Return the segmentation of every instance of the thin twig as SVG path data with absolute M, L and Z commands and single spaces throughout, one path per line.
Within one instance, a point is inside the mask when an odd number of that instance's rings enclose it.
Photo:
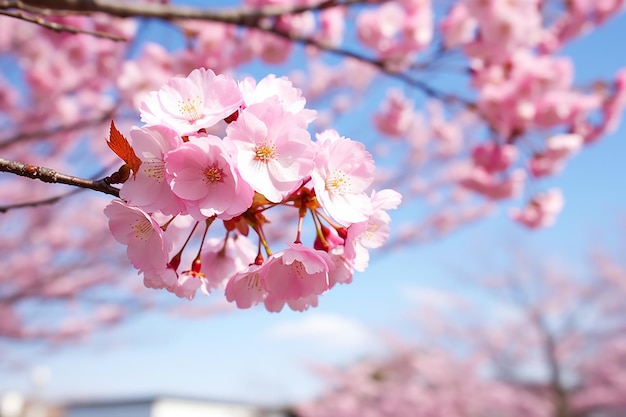
M 10 210 L 23 208 L 30 207 L 36 207 L 40 206 L 53 204 L 67 197 L 71 196 L 85 190 L 81 188 L 78 188 L 66 193 L 51 197 L 39 200 L 9 205 L 4 206 L 0 206 L 0 213 L 5 213 Z
M 29 201 L 10 205 L 0 206 L 0 213 L 5 213 L 10 210 L 23 208 L 30 207 L 34 207 L 54 204 L 63 199 L 72 196 L 86 190 L 83 188 L 78 188 L 65 193 L 56 196 L 34 200 Z M 112 168 L 106 167 L 108 168 L 104 168 L 92 177 L 94 178 L 99 178 Z
M 72 124 L 59 126 L 51 129 L 29 132 L 20 133 L 8 138 L 0 139 L 0 150 L 21 141 L 35 139 L 41 137 L 50 137 L 57 134 L 68 132 L 94 126 L 109 120 L 112 118 L 115 113 L 115 108 L 112 108 L 99 116 L 92 118 L 93 119 L 80 120 Z
M 97 180 L 91 180 L 64 174 L 60 173 L 52 169 L 0 158 L 0 172 L 9 172 L 21 176 L 42 181 L 48 183 L 59 183 L 92 190 L 119 197 L 119 189 L 110 185 L 108 177 Z
M 110 34 L 104 32 L 85 30 L 72 27 L 54 22 L 47 21 L 38 16 L 30 16 L 20 12 L 12 12 L 0 10 L 0 15 L 2 15 L 33 23 L 59 33 L 64 32 L 75 34 L 86 34 L 95 37 L 109 39 L 115 41 L 126 41 L 126 38 Z

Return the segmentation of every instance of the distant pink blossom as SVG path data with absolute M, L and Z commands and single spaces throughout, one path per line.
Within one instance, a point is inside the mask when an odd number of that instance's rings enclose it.
M 564 205 L 564 199 L 560 190 L 556 189 L 552 189 L 544 193 L 539 194 L 532 199 L 523 209 L 513 209 L 510 214 L 511 218 L 523 225 L 531 229 L 546 227 L 553 225 L 558 215 L 562 210 Z
M 474 164 L 483 168 L 489 172 L 501 172 L 507 170 L 512 164 L 516 160 L 518 152 L 515 146 L 508 144 L 502 144 L 502 145 L 491 142 L 478 144 L 472 151 L 472 157 Z
M 375 127 L 382 133 L 394 137 L 401 137 L 407 134 L 416 118 L 413 102 L 409 100 L 398 90 L 390 90 L 385 99 L 381 104 L 380 109 L 373 115 Z
M 192 71 L 187 77 L 173 77 L 157 91 L 150 92 L 140 105 L 141 120 L 149 125 L 161 125 L 174 129 L 180 136 L 196 134 L 199 130 L 210 128 L 237 110 L 242 103 L 242 99 L 236 83 L 233 79 L 223 74 L 217 75 L 211 70 L 201 68 Z
M 565 165 L 567 159 L 579 151 L 584 144 L 584 140 L 582 136 L 578 134 L 561 134 L 549 138 L 546 143 L 546 147 L 544 151 L 534 154 L 529 163 L 531 172 L 534 177 L 541 177 L 549 175 L 553 175 L 561 171 Z
M 505 177 L 499 177 L 491 173 L 480 167 L 472 167 L 464 177 L 460 179 L 459 184 L 463 187 L 482 195 L 487 198 L 494 200 L 508 199 L 517 196 L 521 191 L 525 181 L 525 173 L 521 170 L 515 170 Z

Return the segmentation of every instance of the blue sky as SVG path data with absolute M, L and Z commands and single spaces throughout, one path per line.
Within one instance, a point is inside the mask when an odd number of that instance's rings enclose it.
M 373 251 L 371 265 L 365 273 L 357 273 L 353 283 L 335 288 L 321 298 L 319 307 L 304 313 L 284 312 L 272 315 L 260 308 L 196 319 L 174 318 L 164 313 L 142 315 L 117 328 L 93 336 L 83 344 L 44 350 L 26 345 L 0 342 L 1 349 L 15 352 L 29 365 L 0 368 L 0 393 L 14 388 L 28 394 L 30 389 L 28 368 L 39 365 L 49 367 L 52 378 L 44 393 L 49 399 L 126 396 L 163 393 L 269 403 L 281 403 L 309 397 L 323 386 L 307 366 L 314 364 L 344 364 L 359 358 L 384 351 L 379 332 L 390 330 L 406 336 L 419 331 L 419 326 L 408 321 L 408 316 L 424 302 L 434 302 L 442 293 L 458 291 L 449 279 L 455 267 L 481 268 L 480 250 L 501 246 L 506 241 L 518 243 L 537 252 L 582 265 L 584 256 L 592 246 L 603 245 L 614 248 L 624 243 L 626 196 L 623 185 L 626 174 L 626 128 L 622 129 L 587 149 L 571 160 L 566 171 L 541 187 L 561 186 L 566 199 L 566 207 L 555 227 L 530 233 L 509 221 L 504 206 L 490 218 L 462 229 L 440 241 L 379 256 Z M 626 54 L 615 45 L 615 40 L 626 38 L 626 19 L 623 15 L 592 36 L 579 41 L 564 52 L 576 58 L 578 79 L 583 82 L 598 76 L 609 76 L 626 63 Z M 397 222 L 411 213 L 401 210 L 392 214 Z M 207 302 L 200 296 L 193 303 Z

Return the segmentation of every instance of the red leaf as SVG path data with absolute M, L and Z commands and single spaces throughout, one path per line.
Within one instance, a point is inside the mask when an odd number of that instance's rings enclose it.
M 140 168 L 142 162 L 136 155 L 133 149 L 126 138 L 121 133 L 116 127 L 112 119 L 110 129 L 110 136 L 108 141 L 107 139 L 107 144 L 112 151 L 127 164 L 129 165 L 133 173 L 133 178 L 135 178 L 139 168 Z

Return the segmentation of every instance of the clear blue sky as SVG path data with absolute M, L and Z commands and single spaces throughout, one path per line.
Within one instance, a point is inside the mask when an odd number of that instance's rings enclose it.
M 27 364 L 48 366 L 53 378 L 44 394 L 51 399 L 128 396 L 158 393 L 178 394 L 269 403 L 278 403 L 310 397 L 321 385 L 319 381 L 307 368 L 308 363 L 340 364 L 384 350 L 376 333 L 382 329 L 408 334 L 420 330 L 406 320 L 427 294 L 434 298 L 437 291 L 456 291 L 448 284 L 452 266 L 481 267 L 476 257 L 476 247 L 500 246 L 506 240 L 517 240 L 530 248 L 578 263 L 593 244 L 617 245 L 624 233 L 626 198 L 624 183 L 626 176 L 626 129 L 621 128 L 617 133 L 584 151 L 573 159 L 564 173 L 552 181 L 563 188 L 567 207 L 555 227 L 537 232 L 529 232 L 508 221 L 504 207 L 491 218 L 465 228 L 438 242 L 379 257 L 373 252 L 370 268 L 364 273 L 357 273 L 352 284 L 338 287 L 321 297 L 320 306 L 305 313 L 284 312 L 272 315 L 260 308 L 200 319 L 176 319 L 164 314 L 153 313 L 139 317 L 104 334 L 97 334 L 81 345 L 42 350 L 19 344 L 0 342 L 0 349 L 18 354 Z M 613 74 L 618 67 L 626 65 L 626 53 L 614 44 L 626 37 L 626 17 L 622 15 L 600 31 L 567 49 L 577 62 L 577 77 L 582 81 Z M 0 366 L 0 393 L 12 388 L 29 393 L 28 366 Z M 410 215 L 400 211 L 397 218 Z M 194 303 L 204 303 L 200 296 Z M 541 185 L 548 188 L 553 182 Z

